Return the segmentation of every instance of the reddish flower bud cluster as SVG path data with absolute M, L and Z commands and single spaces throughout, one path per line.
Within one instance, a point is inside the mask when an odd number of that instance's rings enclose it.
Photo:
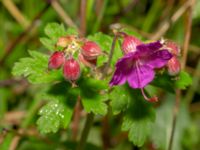
M 94 67 L 96 64 L 97 58 L 102 52 L 100 47 L 94 42 L 79 38 L 72 35 L 73 36 L 70 36 L 60 37 L 57 42 L 56 46 L 64 47 L 62 51 L 57 51 L 52 54 L 49 59 L 48 67 L 50 70 L 55 69 L 61 69 L 59 68 L 63 67 L 63 75 L 66 80 L 68 80 L 73 83 L 75 81 L 80 77 L 80 73 L 81 71 L 79 61 L 80 61 L 81 62 L 86 66 L 90 67 Z M 78 52 L 79 53 L 78 56 L 79 62 L 75 59 L 73 55 Z

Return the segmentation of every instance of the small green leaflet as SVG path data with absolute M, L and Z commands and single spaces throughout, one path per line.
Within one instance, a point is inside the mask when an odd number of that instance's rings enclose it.
M 122 111 L 125 111 L 127 109 L 131 99 L 130 99 L 131 97 L 126 95 L 130 94 L 129 93 L 129 91 L 128 91 L 126 86 L 116 86 L 116 88 L 115 86 L 109 95 L 109 99 L 111 99 L 111 104 L 112 110 L 114 114 L 114 115 L 118 114 Z
M 181 71 L 178 77 L 178 79 L 175 83 L 176 88 L 183 89 L 187 89 L 185 88 L 192 84 L 192 79 L 188 73 L 184 71 Z
M 155 79 L 150 83 L 153 85 L 157 87 L 159 87 L 169 92 L 174 93 L 176 89 L 185 89 L 190 85 L 192 84 L 192 79 L 188 73 L 184 71 L 181 71 L 178 76 L 169 76 L 166 72 L 162 74 L 156 76 Z
M 58 83 L 51 86 L 43 93 L 42 98 L 42 99 L 50 101 L 49 102 L 49 103 L 41 108 L 39 114 L 40 115 L 41 115 L 37 122 L 38 126 L 39 129 L 41 133 L 57 132 L 59 128 L 66 128 L 69 124 L 71 120 L 75 105 L 80 92 L 79 93 L 79 88 L 73 88 L 70 86 L 72 85 L 67 82 L 63 81 L 63 82 Z
M 29 53 L 31 57 L 22 58 L 18 61 L 20 62 L 16 62 L 12 70 L 12 74 L 15 76 L 22 76 L 27 77 L 29 82 L 34 84 L 43 83 L 48 83 L 62 79 L 62 74 L 61 70 L 48 71 L 48 56 L 39 52 L 35 51 L 29 51 Z
M 128 85 L 124 85 L 120 87 L 115 87 L 113 91 L 111 92 L 110 96 L 111 102 L 111 106 L 114 114 L 119 114 L 117 113 L 122 112 L 124 116 L 123 118 L 122 129 L 124 131 L 128 131 L 129 133 L 128 134 L 129 140 L 133 142 L 133 144 L 139 146 L 139 147 L 143 145 L 149 135 L 151 131 L 152 126 L 155 119 L 155 112 L 150 102 L 145 101 L 141 94 L 139 90 L 131 89 Z M 119 93 L 123 93 L 124 91 L 126 96 L 125 95 Z
M 80 87 L 80 94 L 82 99 L 82 103 L 85 110 L 85 111 L 89 113 L 92 112 L 95 114 L 105 115 L 107 112 L 107 106 L 105 103 L 106 100 L 108 100 L 108 97 L 106 93 L 101 93 L 101 89 L 102 90 L 106 91 L 105 90 L 107 87 L 107 85 L 105 81 L 101 80 L 97 80 L 89 78 L 83 78 L 85 79 L 81 79 L 78 84 Z
M 53 133 L 57 132 L 59 128 L 64 127 L 62 128 L 66 128 L 70 121 L 72 114 L 72 112 L 67 109 L 65 105 L 57 100 L 52 100 L 54 101 L 51 101 L 46 105 L 39 111 L 39 115 L 41 115 L 37 122 L 38 127 L 41 133 L 46 133 L 53 132 Z

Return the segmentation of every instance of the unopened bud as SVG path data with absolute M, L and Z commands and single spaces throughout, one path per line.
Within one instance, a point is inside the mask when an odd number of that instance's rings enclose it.
M 76 81 L 80 76 L 80 66 L 78 62 L 73 58 L 70 58 L 66 60 L 65 61 L 63 69 L 63 73 L 65 78 L 66 79 L 70 81 Z
M 81 63 L 88 67 L 92 68 L 96 66 L 97 59 L 96 58 L 92 60 L 88 60 L 81 54 L 79 54 L 78 58 Z
M 140 40 L 133 36 L 125 36 L 122 44 L 122 49 L 125 54 L 127 54 L 127 53 L 136 51 L 136 47 L 141 44 L 143 43 L 140 41 Z
M 59 69 L 63 64 L 65 60 L 65 56 L 63 52 L 59 51 L 57 51 L 53 53 L 49 59 L 48 68 L 51 69 Z
M 87 43 L 86 41 L 82 47 L 82 51 L 81 52 L 84 57 L 88 60 L 93 60 L 97 58 L 100 54 L 102 54 L 101 48 L 94 42 L 90 41 L 87 41 Z
M 180 55 L 180 48 L 175 42 L 171 41 L 169 41 L 169 40 L 165 42 L 165 45 L 168 50 L 174 55 L 176 56 Z
M 174 56 L 168 61 L 167 66 L 167 67 L 169 75 L 173 75 L 172 76 L 176 75 L 180 72 L 181 68 L 181 65 L 179 61 L 176 56 Z

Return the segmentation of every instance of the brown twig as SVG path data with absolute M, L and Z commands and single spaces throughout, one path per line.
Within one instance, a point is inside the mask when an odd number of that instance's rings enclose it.
M 81 117 L 82 106 L 81 105 L 81 100 L 80 95 L 77 100 L 77 102 L 74 109 L 74 113 L 72 123 L 72 130 L 73 136 L 72 134 L 72 139 L 75 140 L 77 139 L 78 132 L 80 119 Z
M 86 32 L 87 28 L 86 30 L 86 14 L 87 4 L 87 0 L 81 0 L 80 11 L 80 36 L 83 37 L 85 36 Z
M 103 145 L 103 149 L 106 150 L 111 147 L 111 142 L 110 131 L 110 127 L 108 118 L 108 114 L 103 118 L 102 123 L 102 137 Z
M 163 36 L 167 31 L 169 29 L 170 25 L 176 22 L 184 13 L 192 4 L 191 0 L 187 0 L 172 16 L 170 19 L 171 20 L 167 20 L 163 22 L 162 22 L 158 29 L 151 38 L 151 39 L 156 40 L 157 40 Z
M 38 23 L 38 21 L 45 12 L 46 12 L 50 5 L 48 3 L 34 18 L 31 24 L 27 27 L 25 31 L 24 31 L 13 41 L 7 46 L 5 51 L 6 51 L 4 56 L 0 61 L 0 65 L 3 65 L 5 61 L 10 54 L 14 49 L 23 39 L 29 32 L 31 32 L 35 25 L 36 26 Z
M 190 0 L 191 4 L 189 8 L 188 9 L 186 16 L 185 36 L 184 40 L 183 51 L 183 57 L 181 66 L 184 71 L 186 63 L 187 57 L 187 56 L 189 45 L 190 38 L 191 34 L 192 24 L 192 17 L 193 7 L 195 3 L 195 0 Z M 177 89 L 176 92 L 176 98 L 175 105 L 173 111 L 173 116 L 172 127 L 169 143 L 168 150 L 172 150 L 173 145 L 173 141 L 174 137 L 176 124 L 177 120 L 177 116 L 179 111 L 180 105 L 181 94 L 181 90 Z
M 0 83 L 0 87 L 10 86 L 14 84 L 22 83 L 25 81 L 23 80 L 9 79 L 5 80 L 1 80 Z
M 63 19 L 64 23 L 70 27 L 73 27 L 77 29 L 77 26 L 76 25 L 66 12 L 64 10 L 58 1 L 59 0 L 51 0 L 51 4 L 54 9 L 61 18 Z
M 16 20 L 23 28 L 27 28 L 28 27 L 30 23 L 29 22 L 23 15 L 20 11 L 12 1 L 13 0 L 2 0 L 3 5 L 7 8 L 10 13 Z

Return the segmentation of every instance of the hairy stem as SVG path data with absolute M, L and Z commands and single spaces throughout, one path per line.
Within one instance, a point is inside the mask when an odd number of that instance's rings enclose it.
M 105 77 L 105 76 L 107 73 L 111 63 L 114 52 L 115 46 L 117 41 L 118 35 L 119 34 L 115 34 L 115 36 L 114 36 L 111 48 L 108 59 L 108 61 L 103 69 L 103 76 L 101 77 Z
M 84 150 L 86 144 L 87 138 L 89 134 L 89 132 L 92 126 L 94 118 L 94 114 L 93 113 L 89 113 L 87 116 L 87 118 L 82 132 L 81 137 L 76 150 Z
M 81 117 L 81 112 L 82 108 L 81 103 L 81 99 L 80 95 L 77 99 L 76 105 L 75 106 L 73 119 L 72 124 L 72 130 L 73 134 L 72 139 L 75 140 L 77 139 L 78 132 L 80 119 Z

